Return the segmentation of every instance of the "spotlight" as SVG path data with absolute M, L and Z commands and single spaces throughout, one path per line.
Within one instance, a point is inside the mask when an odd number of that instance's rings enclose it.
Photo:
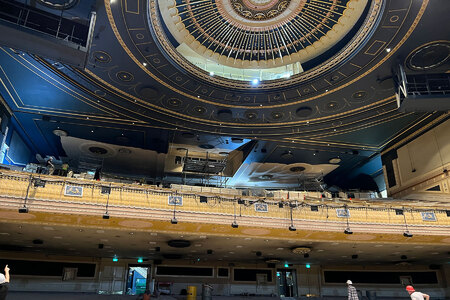
M 290 225 L 289 227 L 289 231 L 296 231 L 296 229 L 294 225 Z
M 144 262 L 143 261 L 143 258 L 138 258 L 137 262 L 140 263 Z
M 41 178 L 36 178 L 34 181 L 34 187 L 45 187 L 45 183 L 46 183 L 45 181 L 40 179 Z
M 178 222 L 176 218 L 175 217 L 171 219 L 171 224 L 177 224 Z
M 231 225 L 232 228 L 238 228 L 239 226 L 235 220 Z
M 102 218 L 106 220 L 109 219 L 110 219 L 110 217 L 108 213 L 104 213 L 106 214 L 103 214 Z
M 404 212 L 403 209 L 395 209 L 396 215 L 403 215 Z
M 111 187 L 109 186 L 102 186 L 101 189 L 101 194 L 105 194 L 109 195 L 111 192 Z
M 118 257 L 116 256 L 113 257 L 113 262 L 118 262 Z
M 403 236 L 409 238 L 413 237 L 413 233 L 412 235 L 409 231 L 405 231 L 403 234 Z
M 210 76 L 214 76 L 215 73 L 211 71 L 209 74 Z
M 252 84 L 255 85 L 257 85 L 259 83 L 259 79 L 256 79 L 256 78 L 252 80 Z
M 22 207 L 18 209 L 19 213 L 28 213 L 28 209 L 25 205 Z
M 349 227 L 347 227 L 344 231 L 345 234 L 353 234 L 353 233 Z

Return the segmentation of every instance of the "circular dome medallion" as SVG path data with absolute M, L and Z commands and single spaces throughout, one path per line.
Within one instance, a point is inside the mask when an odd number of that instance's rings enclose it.
M 430 44 L 426 45 L 415 50 L 410 54 L 406 60 L 408 67 L 413 70 L 426 70 L 436 68 L 442 65 L 448 61 L 450 57 L 450 43 L 440 42 Z
M 289 5 L 290 0 L 231 0 L 232 7 L 237 14 L 247 19 L 252 20 L 265 20 L 270 19 L 284 12 Z
M 307 64 L 322 54 L 320 61 L 324 62 L 328 60 L 339 61 L 352 54 L 349 50 L 337 52 L 340 47 L 335 47 L 339 43 L 348 44 L 345 49 L 351 49 L 366 41 L 366 36 L 379 15 L 381 5 L 378 3 L 365 12 L 365 8 L 371 2 L 367 0 L 322 0 L 318 1 L 300 0 L 212 0 L 207 3 L 203 0 L 171 0 L 163 1 L 149 0 L 151 12 L 158 9 L 161 14 L 150 14 L 155 33 L 161 45 L 173 59 L 191 73 L 210 81 L 213 73 L 215 82 L 228 87 L 228 80 L 241 81 L 240 87 L 248 88 L 249 82 L 256 78 L 262 83 L 257 88 L 267 88 L 282 79 L 283 85 L 289 85 L 317 75 L 336 65 L 334 62 L 323 66 L 307 75 L 319 62 Z M 350 40 L 345 36 L 356 27 L 362 28 L 358 36 Z M 292 76 L 303 72 L 305 76 Z

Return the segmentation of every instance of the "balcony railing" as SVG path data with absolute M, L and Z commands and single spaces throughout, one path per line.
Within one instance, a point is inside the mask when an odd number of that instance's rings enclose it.
M 64 18 L 61 16 L 57 16 L 21 3 L 5 0 L 0 0 L 0 19 L 16 25 L 40 32 L 69 42 L 74 43 L 83 47 L 87 47 L 90 25 L 90 20 L 86 20 L 83 22 L 77 22 Z
M 9 171 L 0 172 L 0 202 L 3 209 L 19 209 L 32 211 L 57 212 L 73 214 L 108 214 L 112 217 L 116 216 L 136 218 L 145 218 L 169 221 L 173 214 L 183 221 L 226 224 L 231 224 L 233 220 L 250 226 L 280 228 L 296 223 L 301 223 L 311 230 L 328 231 L 341 230 L 343 226 L 355 226 L 369 232 L 372 225 L 384 226 L 393 232 L 401 232 L 405 226 L 421 228 L 433 228 L 435 234 L 442 234 L 450 231 L 450 219 L 448 215 L 450 205 L 433 203 L 409 203 L 394 201 L 390 202 L 353 200 L 345 202 L 338 202 L 331 200 L 309 198 L 303 201 L 288 199 L 248 197 L 214 193 L 182 192 L 150 186 L 129 185 L 43 175 Z

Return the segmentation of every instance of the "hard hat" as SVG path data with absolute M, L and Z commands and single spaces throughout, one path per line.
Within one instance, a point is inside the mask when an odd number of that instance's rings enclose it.
M 406 285 L 406 290 L 409 291 L 413 292 L 416 290 L 412 287 L 414 286 L 409 285 L 407 287 Z

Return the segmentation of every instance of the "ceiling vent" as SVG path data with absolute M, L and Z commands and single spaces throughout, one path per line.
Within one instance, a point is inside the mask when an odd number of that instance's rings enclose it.
M 292 253 L 302 255 L 309 253 L 311 250 L 311 248 L 302 246 L 298 247 L 295 247 L 291 249 Z

